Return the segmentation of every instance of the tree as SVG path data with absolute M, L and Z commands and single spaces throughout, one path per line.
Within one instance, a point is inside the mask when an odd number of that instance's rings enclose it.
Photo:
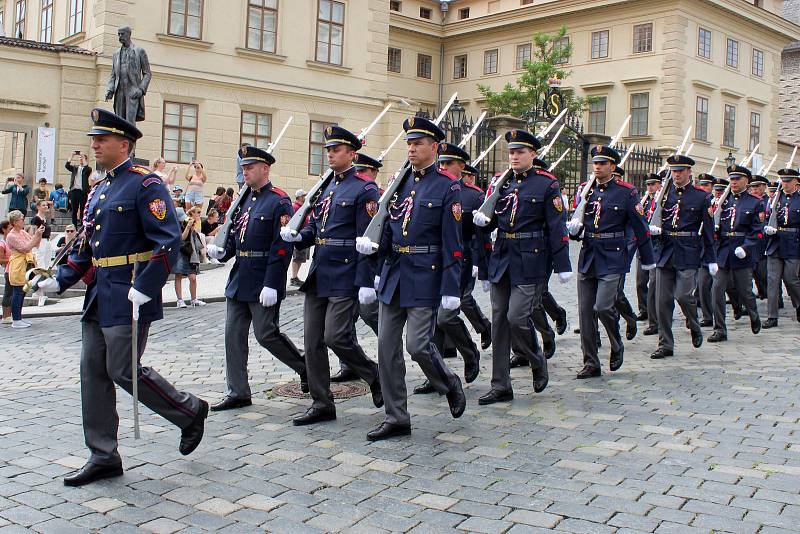
M 565 80 L 571 73 L 560 66 L 567 62 L 572 52 L 572 43 L 566 38 L 567 27 L 561 27 L 557 33 L 551 34 L 537 32 L 533 37 L 531 60 L 524 62 L 524 71 L 516 81 L 516 86 L 509 83 L 499 92 L 493 91 L 489 86 L 478 84 L 478 88 L 485 98 L 487 109 L 495 114 L 505 114 L 520 117 L 541 105 L 548 93 L 550 80 L 554 79 Z M 584 111 L 590 99 L 576 97 L 570 92 L 562 92 L 563 103 L 575 114 Z

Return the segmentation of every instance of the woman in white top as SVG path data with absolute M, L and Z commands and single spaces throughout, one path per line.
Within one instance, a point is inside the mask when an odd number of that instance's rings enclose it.
M 185 193 L 184 199 L 185 203 L 185 208 L 187 211 L 193 206 L 202 207 L 204 202 L 203 195 L 203 191 L 204 185 L 207 181 L 207 177 L 202 164 L 197 161 L 193 161 L 187 170 L 186 178 L 188 183 Z
M 153 166 L 153 172 L 162 179 L 163 182 L 168 186 L 174 185 L 176 177 L 177 172 L 177 168 L 174 164 L 167 174 L 165 171 L 166 169 L 166 161 L 164 157 L 159 157 L 154 161 Z

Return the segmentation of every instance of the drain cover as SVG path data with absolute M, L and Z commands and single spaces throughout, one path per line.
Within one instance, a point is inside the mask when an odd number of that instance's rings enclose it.
M 362 396 L 369 392 L 368 386 L 364 383 L 360 381 L 355 382 L 337 383 L 331 383 L 331 389 L 334 399 L 347 399 Z M 292 382 L 274 387 L 271 391 L 276 395 L 294 398 L 310 398 L 309 394 L 302 393 L 299 382 Z

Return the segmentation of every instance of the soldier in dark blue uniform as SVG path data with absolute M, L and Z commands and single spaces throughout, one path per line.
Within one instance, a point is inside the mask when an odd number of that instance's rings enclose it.
M 541 298 L 552 269 L 556 271 L 562 283 L 566 283 L 572 276 L 567 233 L 563 215 L 564 207 L 559 184 L 555 176 L 546 171 L 533 168 L 533 160 L 542 144 L 535 136 L 524 130 L 512 130 L 506 134 L 512 175 L 501 188 L 501 196 L 491 220 L 477 210 L 474 214 L 474 223 L 489 232 L 497 228 L 497 241 L 490 259 L 489 278 L 491 283 L 493 358 L 491 390 L 478 400 L 481 405 L 511 401 L 513 397 L 509 363 L 511 348 L 527 356 L 531 366 L 534 391 L 538 393 L 544 390 L 548 382 L 547 361 L 538 345 L 534 330 L 532 315 L 533 310 L 541 306 Z
M 765 238 L 760 241 L 759 249 L 754 253 L 757 259 L 753 269 L 753 277 L 756 289 L 756 295 L 757 299 L 763 300 L 767 298 L 767 257 L 765 253 L 769 241 Z M 769 184 L 769 180 L 764 176 L 754 174 L 748 186 L 748 192 L 757 198 L 761 201 L 765 216 L 768 215 L 768 206 L 769 198 L 767 194 L 767 188 Z
M 797 276 L 800 269 L 800 192 L 798 192 L 798 182 L 800 175 L 796 169 L 780 169 L 778 174 L 782 183 L 781 191 L 774 193 L 780 195 L 776 208 L 776 227 L 765 226 L 764 233 L 770 236 L 766 252 L 768 257 L 768 320 L 763 324 L 764 328 L 771 328 L 778 325 L 778 313 L 782 291 L 782 283 L 786 285 L 792 304 L 796 311 L 796 318 L 800 323 L 800 281 Z
M 648 272 L 643 270 L 641 260 L 637 257 L 636 267 L 637 271 L 636 281 L 637 285 L 637 298 L 640 311 L 639 320 L 646 318 L 648 325 L 642 333 L 647 336 L 658 334 L 658 328 L 656 302 L 656 281 L 655 283 L 656 273 L 655 269 Z M 665 170 L 658 174 L 650 173 L 646 180 L 647 192 L 642 202 L 646 221 L 650 221 L 654 211 L 656 203 L 655 199 L 662 187 L 663 178 L 667 175 Z M 651 236 L 651 241 L 656 258 L 660 245 L 660 238 Z M 644 303 L 645 313 L 640 313 Z
M 118 418 L 115 397 L 115 383 L 130 393 L 132 389 L 132 326 L 137 319 L 139 359 L 144 351 L 150 324 L 163 317 L 161 292 L 179 252 L 180 232 L 176 215 L 167 189 L 159 177 L 146 168 L 132 165 L 129 157 L 142 134 L 134 125 L 106 110 L 94 109 L 91 114 L 94 125 L 88 134 L 92 139 L 91 146 L 97 160 L 108 172 L 106 177 L 91 190 L 84 212 L 81 240 L 73 247 L 66 265 L 61 266 L 56 277 L 47 279 L 39 286 L 46 291 L 64 291 L 82 279 L 87 285 L 82 318 L 81 393 L 85 441 L 91 455 L 85 467 L 63 479 L 66 486 L 80 486 L 99 479 L 120 476 L 123 470 L 117 447 Z M 189 393 L 178 391 L 153 369 L 139 364 L 137 368 L 138 394 L 144 405 L 182 429 L 179 451 L 186 456 L 200 444 L 209 404 Z
M 383 405 L 377 365 L 368 359 L 353 333 L 353 322 L 358 313 L 358 303 L 369 304 L 378 300 L 374 287 L 375 267 L 374 259 L 357 253 L 354 239 L 364 233 L 371 219 L 377 211 L 378 188 L 374 181 L 356 173 L 353 161 L 362 143 L 354 134 L 339 126 L 328 126 L 325 132 L 328 165 L 335 175 L 312 201 L 314 207 L 309 223 L 294 237 L 288 227 L 282 228 L 281 235 L 285 241 L 296 242 L 298 247 L 305 248 L 316 245 L 314 257 L 306 280 L 299 289 L 305 293 L 304 310 L 304 343 L 310 393 L 313 400 L 312 406 L 301 416 L 293 420 L 294 425 L 305 425 L 336 419 L 336 410 L 330 386 L 329 348 L 371 387 L 373 404 L 378 408 Z
M 650 356 L 654 359 L 660 359 L 674 355 L 674 339 L 672 331 L 674 304 L 676 300 L 688 323 L 694 348 L 702 346 L 703 338 L 698 319 L 697 304 L 694 295 L 697 285 L 697 275 L 701 260 L 708 264 L 711 276 L 715 275 L 718 269 L 713 247 L 714 231 L 710 208 L 710 197 L 705 191 L 692 185 L 691 169 L 695 162 L 689 156 L 673 155 L 667 159 L 672 174 L 672 183 L 664 198 L 662 209 L 662 226 L 650 226 L 651 235 L 660 235 L 661 245 L 656 253 L 657 264 L 656 291 L 658 330 L 658 347 Z
M 723 204 L 714 209 L 721 209 L 720 226 L 717 230 L 716 254 L 719 270 L 713 281 L 712 291 L 714 302 L 714 331 L 708 339 L 709 342 L 719 342 L 727 340 L 725 293 L 729 280 L 733 281 L 739 304 L 744 305 L 749 316 L 752 333 L 757 334 L 761 329 L 761 323 L 752 289 L 753 277 L 752 269 L 758 259 L 756 255 L 760 248 L 765 220 L 765 214 L 762 202 L 747 192 L 747 187 L 751 174 L 750 169 L 737 165 L 732 165 L 727 169 L 731 186 L 730 193 Z
M 709 271 L 709 265 L 704 259 L 706 256 L 705 245 L 703 245 L 701 264 L 698 274 L 698 278 L 696 294 L 696 299 L 700 307 L 702 314 L 700 322 L 700 327 L 708 327 L 713 326 L 713 318 L 712 295 L 711 290 L 713 282 L 713 278 Z M 713 198 L 711 194 L 716 178 L 708 173 L 702 173 L 697 178 L 697 187 L 701 189 L 707 194 L 710 206 L 709 213 L 713 215 L 713 208 L 711 205 Z M 711 246 L 713 249 L 714 245 L 712 240 Z
M 633 185 L 613 177 L 612 172 L 620 161 L 619 153 L 609 146 L 597 146 L 592 149 L 593 165 L 596 181 L 586 199 L 588 203 L 582 221 L 568 222 L 570 236 L 577 237 L 583 232 L 579 264 L 578 296 L 580 329 L 584 368 L 578 373 L 577 379 L 601 376 L 601 364 L 597 354 L 597 318 L 604 324 L 611 345 L 610 368 L 614 372 L 622 366 L 624 349 L 614 308 L 617 297 L 620 280 L 630 270 L 630 259 L 627 246 L 627 228 L 631 227 L 635 236 L 642 267 L 646 271 L 655 268 L 655 260 L 648 227 L 637 191 Z
M 438 171 L 436 160 L 438 145 L 444 138 L 442 130 L 428 119 L 413 117 L 404 121 L 411 172 L 393 196 L 388 207 L 389 215 L 384 227 L 377 255 L 385 259 L 381 270 L 378 294 L 380 300 L 378 354 L 381 387 L 385 404 L 386 418 L 380 426 L 367 434 L 367 439 L 373 441 L 411 433 L 410 416 L 408 412 L 403 351 L 403 327 L 407 330 L 405 347 L 439 394 L 446 395 L 451 413 L 456 419 L 463 414 L 466 402 L 460 379 L 444 363 L 433 341 L 437 310 L 440 305 L 446 310 L 456 310 L 460 304 L 460 284 L 463 249 L 461 237 L 461 223 L 460 184 Z M 372 253 L 372 247 L 368 238 L 360 238 L 359 253 Z
M 241 192 L 246 195 L 233 213 L 229 214 L 233 223 L 223 249 L 210 244 L 207 248 L 209 256 L 224 262 L 236 257 L 225 291 L 226 301 L 225 337 L 227 393 L 223 400 L 212 406 L 212 410 L 227 410 L 251 405 L 251 391 L 248 380 L 247 365 L 249 351 L 248 340 L 251 322 L 257 342 L 282 362 L 299 374 L 302 384 L 306 384 L 306 366 L 303 355 L 279 327 L 280 304 L 285 297 L 286 273 L 294 247 L 280 238 L 280 229 L 288 224 L 293 212 L 290 197 L 270 182 L 270 168 L 276 159 L 269 153 L 253 146 L 244 146 L 238 153 L 248 188 Z
M 633 340 L 638 332 L 637 317 L 625 292 L 626 277 L 620 277 L 620 281 L 616 301 L 614 305 L 614 309 L 620 317 L 626 321 L 626 340 Z M 629 261 L 632 261 L 636 254 L 636 242 L 632 228 L 628 227 L 626 231 L 627 244 Z M 612 174 L 616 179 L 624 180 L 625 174 L 625 169 L 618 165 Z M 637 261 L 637 269 L 641 270 L 641 265 Z M 644 271 L 646 277 L 648 272 Z M 653 293 L 655 288 L 653 282 Z

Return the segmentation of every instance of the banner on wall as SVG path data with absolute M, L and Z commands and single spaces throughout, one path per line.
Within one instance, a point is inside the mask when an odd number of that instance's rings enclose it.
M 43 127 L 38 127 L 38 133 L 36 163 L 36 174 L 35 181 L 38 182 L 41 178 L 45 178 L 49 183 L 53 183 L 55 174 L 56 132 L 55 128 Z

